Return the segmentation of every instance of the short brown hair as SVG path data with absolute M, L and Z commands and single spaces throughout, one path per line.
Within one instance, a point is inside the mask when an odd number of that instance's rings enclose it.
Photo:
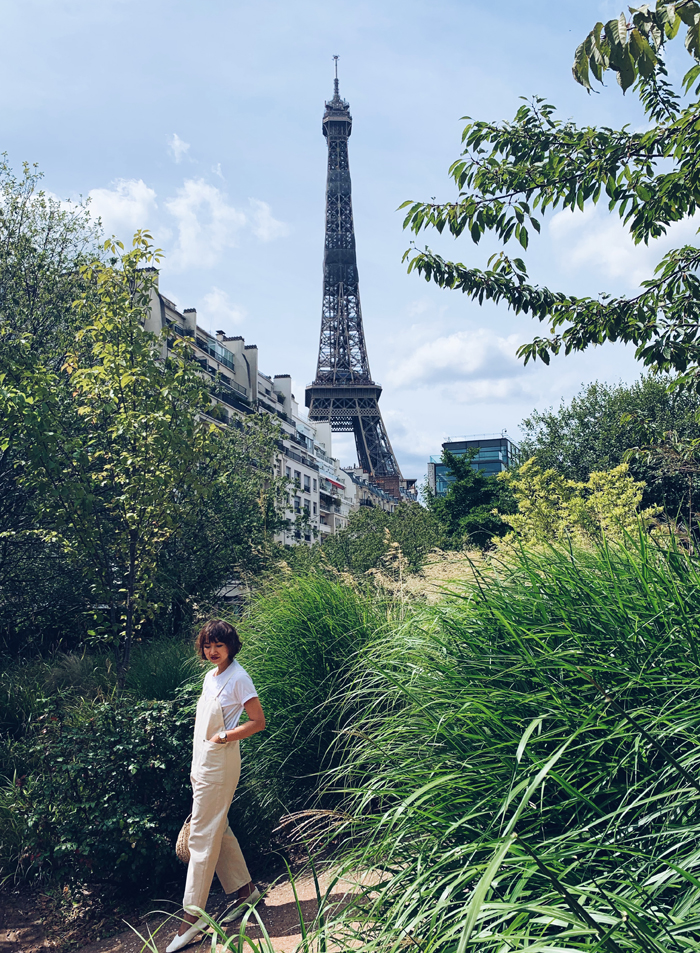
M 236 629 L 226 621 L 219 619 L 214 619 L 207 622 L 200 631 L 196 639 L 195 648 L 201 658 L 205 660 L 204 646 L 214 642 L 219 642 L 225 644 L 229 651 L 229 656 L 232 660 L 241 649 L 241 641 Z

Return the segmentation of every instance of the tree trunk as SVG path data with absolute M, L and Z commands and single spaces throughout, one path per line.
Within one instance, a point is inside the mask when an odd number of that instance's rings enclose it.
M 133 638 L 134 616 L 134 600 L 136 577 L 136 552 L 138 531 L 132 528 L 129 532 L 129 569 L 127 582 L 126 605 L 126 615 L 125 636 L 123 641 L 118 674 L 118 685 L 120 689 L 124 687 L 126 675 L 129 667 L 131 647 Z

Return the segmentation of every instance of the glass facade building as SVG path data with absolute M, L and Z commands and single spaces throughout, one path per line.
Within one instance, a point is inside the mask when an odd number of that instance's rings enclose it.
M 467 438 L 457 438 L 446 441 L 441 447 L 457 456 L 463 455 L 470 450 L 478 451 L 471 464 L 473 469 L 482 471 L 487 475 L 491 476 L 518 464 L 520 458 L 518 447 L 504 435 Z M 441 461 L 441 456 L 431 456 L 428 466 L 428 482 L 433 492 L 440 497 L 446 495 L 450 483 L 454 478 L 449 475 L 449 469 Z

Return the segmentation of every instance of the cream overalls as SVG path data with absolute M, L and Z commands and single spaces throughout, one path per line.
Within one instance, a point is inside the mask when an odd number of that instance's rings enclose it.
M 227 816 L 240 776 L 241 764 L 239 742 L 213 743 L 207 740 L 225 729 L 223 712 L 219 699 L 219 695 L 237 667 L 232 664 L 217 679 L 216 695 L 207 697 L 203 693 L 198 702 L 195 722 L 191 776 L 193 791 L 193 803 L 189 842 L 190 854 L 183 905 L 186 912 L 196 913 L 195 907 L 205 909 L 214 873 L 216 873 L 225 892 L 230 894 L 252 881 L 239 845 L 228 823 Z

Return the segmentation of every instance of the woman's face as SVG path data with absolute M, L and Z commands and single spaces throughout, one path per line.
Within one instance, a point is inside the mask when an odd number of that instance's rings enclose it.
M 229 658 L 229 650 L 226 644 L 222 642 L 212 641 L 202 646 L 204 654 L 207 660 L 214 665 L 220 666 L 227 662 Z

